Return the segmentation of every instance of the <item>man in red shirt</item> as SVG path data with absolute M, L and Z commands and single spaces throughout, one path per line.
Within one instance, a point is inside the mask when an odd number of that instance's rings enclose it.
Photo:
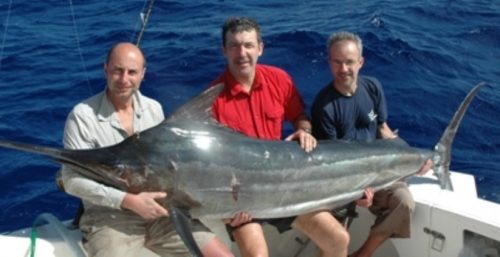
M 298 140 L 302 148 L 308 152 L 313 150 L 316 146 L 316 139 L 310 134 L 311 125 L 305 113 L 303 102 L 291 78 L 285 71 L 275 67 L 257 64 L 258 58 L 263 54 L 263 44 L 259 26 L 256 22 L 248 18 L 231 18 L 225 22 L 222 31 L 223 46 L 222 50 L 227 61 L 227 68 L 212 84 L 224 84 L 225 88 L 213 103 L 213 115 L 219 122 L 247 135 L 254 138 L 270 140 L 282 140 L 282 127 L 285 120 L 291 122 L 296 131 L 284 140 Z M 290 218 L 265 220 L 254 220 L 246 213 L 240 213 L 233 218 L 224 221 L 237 244 L 243 257 L 254 256 L 269 256 L 268 250 L 261 223 L 268 223 L 275 226 L 281 232 L 293 227 L 303 232 L 316 243 L 321 250 L 323 256 L 347 256 L 347 248 L 349 241 L 349 235 L 340 223 L 327 211 L 319 211 Z

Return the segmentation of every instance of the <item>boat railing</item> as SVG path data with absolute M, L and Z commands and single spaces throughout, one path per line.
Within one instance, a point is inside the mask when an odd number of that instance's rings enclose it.
M 86 255 L 78 243 L 78 241 L 74 240 L 71 236 L 71 231 L 58 219 L 52 214 L 48 213 L 40 213 L 36 218 L 32 225 L 30 241 L 30 256 L 33 257 L 35 256 L 36 246 L 36 240 L 38 236 L 38 229 L 40 226 L 48 224 L 51 228 L 55 230 L 57 233 L 63 240 L 70 249 L 74 256 L 79 257 L 86 257 Z

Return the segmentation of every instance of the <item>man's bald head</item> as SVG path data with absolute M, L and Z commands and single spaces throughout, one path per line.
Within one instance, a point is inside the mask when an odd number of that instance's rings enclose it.
M 119 43 L 113 46 L 108 52 L 106 60 L 106 64 L 109 64 L 110 60 L 113 56 L 117 54 L 121 54 L 130 52 L 134 52 L 138 54 L 142 57 L 143 63 L 143 68 L 147 67 L 146 66 L 146 60 L 144 55 L 141 49 L 135 45 L 131 43 L 125 42 L 121 43 Z

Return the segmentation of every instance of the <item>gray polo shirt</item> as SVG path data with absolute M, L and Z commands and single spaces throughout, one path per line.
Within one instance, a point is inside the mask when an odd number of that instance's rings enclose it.
M 105 91 L 100 93 L 89 98 L 75 106 L 68 116 L 65 126 L 63 142 L 65 148 L 72 149 L 88 149 L 104 147 L 116 144 L 122 141 L 128 137 L 127 133 L 122 127 L 112 104 L 107 97 Z M 99 206 L 119 209 L 126 192 L 98 183 L 79 174 L 74 171 L 69 167 L 63 166 L 61 173 L 65 191 L 70 194 L 78 197 L 82 199 L 86 210 L 90 208 Z M 142 131 L 152 127 L 160 123 L 164 120 L 164 114 L 161 105 L 156 101 L 142 95 L 138 90 L 133 97 L 133 102 L 135 115 L 133 123 L 134 129 L 134 133 Z

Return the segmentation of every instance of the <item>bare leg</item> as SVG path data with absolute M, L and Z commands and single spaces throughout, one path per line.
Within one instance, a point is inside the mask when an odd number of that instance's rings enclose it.
M 204 257 L 234 257 L 234 255 L 228 248 L 219 238 L 215 237 L 210 241 L 201 249 Z
M 262 227 L 259 223 L 248 223 L 244 225 L 233 231 L 233 236 L 237 244 L 240 251 L 242 257 L 268 257 L 269 255 L 267 245 Z
M 370 210 L 377 218 L 374 225 L 371 229 L 369 236 L 361 247 L 350 256 L 352 257 L 371 257 L 377 248 L 392 236 L 402 238 L 406 238 L 410 236 L 410 225 L 411 215 L 415 207 L 415 204 L 411 195 L 405 183 L 401 182 L 397 182 L 387 188 L 379 191 L 375 193 L 372 207 L 371 205 Z
M 389 235 L 381 234 L 375 234 L 377 235 L 370 234 L 369 236 L 363 245 L 355 252 L 350 255 L 350 257 L 371 257 L 377 248 L 381 245 L 390 237 Z
M 343 257 L 347 256 L 347 250 L 349 242 L 349 235 L 345 228 L 328 212 L 324 211 L 312 213 L 302 215 L 297 217 L 292 224 L 292 227 L 300 230 L 308 236 L 321 250 L 321 257 Z

